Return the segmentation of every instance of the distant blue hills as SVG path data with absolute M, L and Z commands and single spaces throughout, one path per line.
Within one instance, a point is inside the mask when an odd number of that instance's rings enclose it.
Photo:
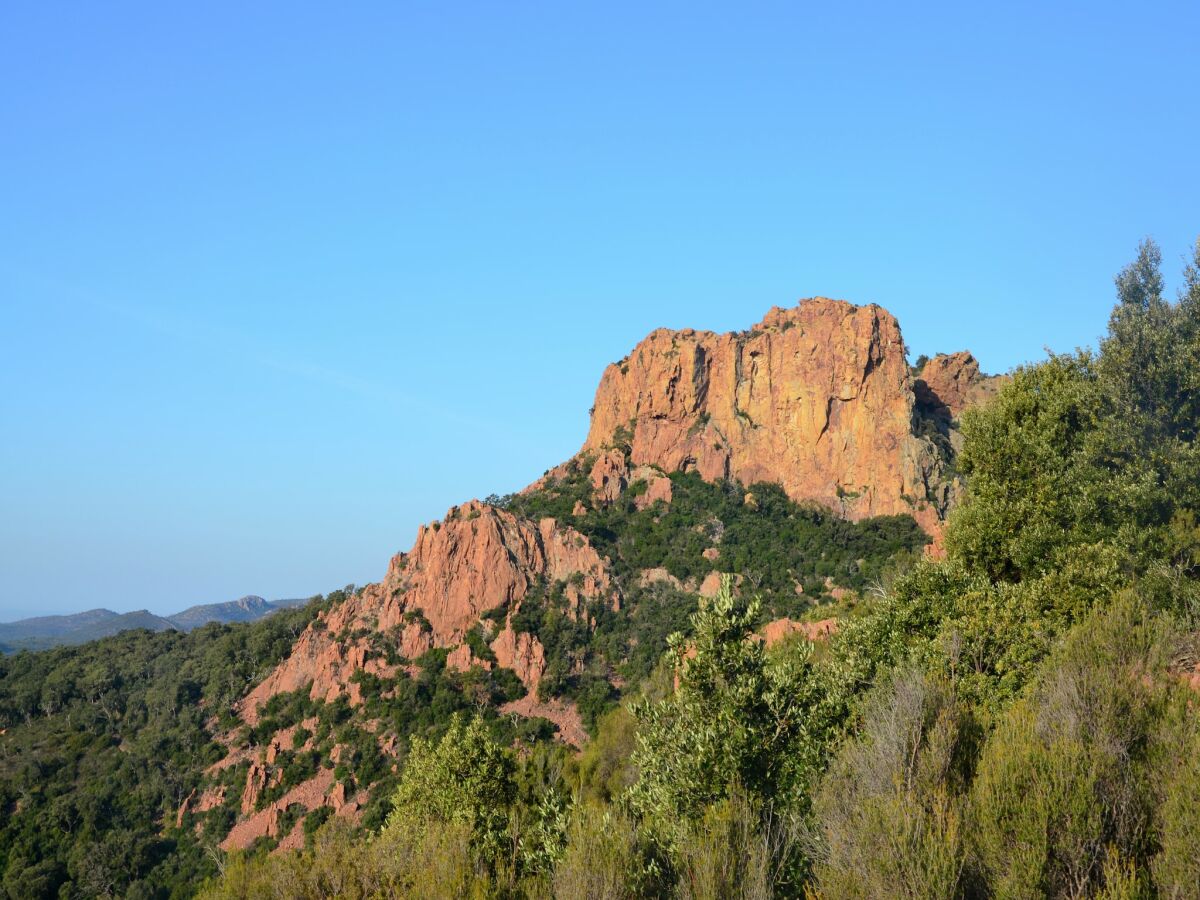
M 255 621 L 277 610 L 305 603 L 305 599 L 268 601 L 258 596 L 249 595 L 234 601 L 192 606 L 176 614 L 161 616 L 142 610 L 122 614 L 101 608 L 75 614 L 35 617 L 8 623 L 0 623 L 0 653 L 16 652 L 23 649 L 40 650 L 62 645 L 74 645 L 109 636 L 125 630 L 142 628 L 154 631 L 177 630 L 186 632 L 211 622 L 227 623 Z

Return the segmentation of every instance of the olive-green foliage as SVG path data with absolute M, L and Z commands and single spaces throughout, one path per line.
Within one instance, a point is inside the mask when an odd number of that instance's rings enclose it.
M 1102 344 L 1101 371 L 1110 386 L 1116 413 L 1127 428 L 1142 432 L 1141 439 L 1150 443 L 1172 436 L 1188 443 L 1194 441 L 1200 428 L 1200 392 L 1195 375 L 1200 359 L 1200 241 L 1196 247 L 1193 262 L 1184 270 L 1184 284 L 1176 305 L 1164 300 L 1160 250 L 1150 240 L 1142 243 L 1137 258 L 1116 277 L 1119 301 L 1110 318 L 1108 338 Z
M 463 824 L 468 827 L 474 845 L 489 863 L 495 863 L 504 851 L 504 836 L 508 826 L 507 809 L 516 797 L 515 763 L 510 753 L 494 742 L 484 721 L 477 716 L 465 724 L 460 716 L 456 716 L 442 739 L 435 744 L 420 737 L 414 737 L 400 783 L 392 800 L 393 811 L 384 828 L 384 834 L 398 835 L 415 829 L 419 831 L 431 823 Z
M 703 605 L 694 617 L 691 642 L 678 634 L 671 638 L 671 651 L 680 667 L 678 690 L 659 702 L 642 701 L 633 707 L 638 723 L 637 747 L 632 758 L 639 777 L 627 795 L 631 807 L 668 847 L 676 845 L 689 821 L 701 816 L 708 805 L 721 801 L 736 789 L 745 792 L 753 803 L 786 802 L 803 797 L 819 766 L 828 725 L 824 720 L 824 695 L 805 644 L 792 653 L 769 659 L 760 642 L 748 639 L 758 612 L 756 602 L 734 594 L 728 577 L 717 596 Z
M 471 849 L 471 828 L 465 823 L 432 822 L 419 834 L 383 834 L 373 839 L 365 839 L 350 826 L 336 817 L 317 831 L 311 847 L 299 852 L 268 856 L 234 855 L 225 867 L 222 877 L 206 885 L 199 895 L 206 900 L 378 900 L 382 898 L 446 898 L 483 898 L 497 896 L 495 881 Z
M 198 881 L 213 870 L 213 861 L 202 847 L 220 840 L 233 820 L 228 807 L 209 812 L 198 836 L 190 819 L 182 829 L 175 828 L 175 813 L 186 796 L 199 784 L 204 769 L 226 753 L 212 738 L 205 721 L 215 714 L 230 722 L 232 705 L 289 651 L 295 638 L 323 605 L 319 600 L 302 609 L 282 610 L 255 623 L 204 626 L 189 633 L 130 631 L 83 645 L 0 657 L 0 777 L 0 895 L 16 898 L 121 896 L 140 897 L 190 893 Z
M 1160 896 L 1172 900 L 1200 900 L 1200 754 L 1200 722 L 1193 697 L 1177 697 L 1159 725 L 1156 735 L 1155 757 L 1150 781 L 1157 806 L 1154 811 L 1153 836 L 1157 843 L 1157 853 L 1149 864 Z
M 689 824 L 677 848 L 677 896 L 690 900 L 768 900 L 776 895 L 777 881 L 784 879 L 779 864 L 788 862 L 792 854 L 794 834 L 785 830 L 779 822 L 763 821 L 755 804 L 738 791 L 708 807 L 700 819 Z
M 954 681 L 960 698 L 980 706 L 989 715 L 996 714 L 1015 698 L 1036 673 L 1058 636 L 1084 617 L 1095 604 L 1104 602 L 1126 580 L 1119 552 L 1107 544 L 1077 547 L 1056 571 L 1018 583 L 994 582 L 955 559 L 937 562 L 922 561 L 852 618 L 846 620 L 832 642 L 830 672 L 836 688 L 829 702 L 845 702 L 850 714 L 858 697 L 889 669 L 911 660 Z
M 958 701 L 951 686 L 912 669 L 903 669 L 869 698 L 860 735 L 845 746 L 834 761 L 815 799 L 816 819 L 822 824 L 816 855 L 814 894 L 822 897 L 843 898 L 903 897 L 914 898 L 951 898 L 964 894 L 965 843 L 964 824 L 965 797 L 979 737 L 969 709 Z
M 1157 248 L 1143 245 L 1136 262 L 1118 276 L 1119 300 L 1098 357 L 1083 351 L 1017 370 L 992 404 L 963 415 L 964 447 L 957 464 L 969 481 L 970 491 L 946 535 L 950 553 L 994 579 L 1014 581 L 1050 572 L 1065 562 L 1076 547 L 1109 541 L 1141 568 L 1164 556 L 1164 548 L 1180 557 L 1195 550 L 1194 516 L 1200 504 L 1200 449 L 1196 445 L 1200 399 L 1200 280 L 1195 264 L 1186 272 L 1186 287 L 1176 305 L 1162 300 Z M 1171 547 L 1172 520 L 1192 523 L 1191 540 L 1183 547 Z
M 850 659 L 849 647 L 877 659 L 912 659 L 947 688 L 908 689 L 909 703 L 902 703 L 903 669 L 889 689 L 858 704 L 859 736 L 840 751 L 817 796 L 815 815 L 818 825 L 817 891 L 828 896 L 1077 896 L 1073 891 L 1108 891 L 1107 896 L 1140 896 L 1153 887 L 1160 896 L 1196 896 L 1196 843 L 1200 819 L 1193 802 L 1200 784 L 1192 754 L 1200 729 L 1184 690 L 1169 673 L 1176 664 L 1193 665 L 1198 657 L 1193 585 L 1176 573 L 1154 573 L 1086 615 L 1035 673 L 1017 705 L 984 703 L 972 689 L 964 697 L 957 689 L 974 685 L 972 673 L 946 671 L 936 642 L 884 640 L 886 622 L 897 622 L 896 614 L 851 622 L 835 655 L 835 665 Z M 932 770 L 943 774 L 916 790 L 896 774 L 903 759 L 919 774 L 930 758 L 924 742 L 953 749 L 954 766 Z M 974 713 L 984 725 L 1000 714 L 999 727 L 986 739 L 977 777 L 972 778 L 973 749 L 983 731 L 970 721 Z M 911 696 L 942 697 L 941 702 L 914 704 Z M 924 617 L 905 620 L 920 634 Z M 932 877 L 953 878 L 954 891 Z M 899 604 L 904 592 L 881 605 Z M 987 616 L 997 607 L 984 605 L 980 615 Z M 962 799 L 970 787 L 966 815 Z
M 1107 851 L 1112 847 L 1122 859 L 1146 862 L 1153 854 L 1154 793 L 1151 780 L 1156 724 L 1162 717 L 1168 692 L 1160 676 L 1166 670 L 1164 624 L 1135 597 L 1127 594 L 1074 631 L 1030 696 L 1013 707 L 985 746 L 972 792 L 972 841 L 984 876 L 993 889 L 1005 895 L 1067 897 L 1098 889 L 1103 883 Z
M 646 889 L 656 882 L 654 870 L 648 866 L 648 855 L 639 837 L 636 824 L 616 807 L 603 807 L 585 802 L 576 807 L 569 827 L 565 852 L 553 871 L 553 890 L 556 897 L 580 898 L 584 900 L 626 900 L 645 895 Z
M 831 699 L 846 704 L 864 693 L 888 670 L 912 658 L 926 660 L 945 622 L 952 620 L 959 609 L 968 611 L 979 607 L 993 588 L 985 578 L 971 574 L 962 565 L 924 561 L 898 580 L 887 590 L 877 594 L 858 616 L 842 621 L 840 630 L 832 639 L 831 670 L 835 685 Z
M 580 775 L 580 791 L 587 799 L 611 803 L 633 784 L 635 774 L 631 762 L 631 755 L 635 747 L 635 735 L 636 721 L 626 705 L 621 705 L 611 710 L 601 719 L 592 739 L 583 750 L 579 763 Z
M 1100 414 L 1099 394 L 1092 356 L 1082 353 L 1076 356 L 1056 356 L 1043 363 L 1017 369 L 989 406 L 963 413 L 962 426 L 965 442 L 957 463 L 971 486 L 947 533 L 946 542 L 951 555 L 992 579 L 1014 581 L 1050 570 L 1059 561 L 1056 552 L 1064 547 L 1095 541 L 1108 527 L 1095 508 L 1110 498 L 1090 483 L 1100 476 L 1080 463 Z

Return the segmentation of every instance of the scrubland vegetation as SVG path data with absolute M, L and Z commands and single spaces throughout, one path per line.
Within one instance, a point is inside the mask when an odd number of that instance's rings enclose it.
M 334 817 L 314 824 L 301 852 L 224 854 L 170 828 L 167 818 L 190 782 L 167 774 L 180 753 L 210 761 L 214 752 L 199 720 L 222 710 L 284 648 L 273 643 L 243 654 L 234 636 L 296 626 L 308 612 L 281 614 L 247 629 L 204 629 L 196 633 L 233 666 L 214 665 L 208 681 L 158 671 L 188 672 L 187 659 L 144 658 L 145 694 L 123 688 L 121 709 L 105 712 L 103 688 L 81 688 L 99 662 L 78 649 L 6 659 L 0 706 L 10 727 L 27 730 L 25 756 L 4 758 L 3 886 L 10 896 L 39 896 L 62 884 L 66 896 L 136 893 L 96 863 L 109 856 L 152 876 L 136 880 L 141 897 L 190 893 L 199 874 L 216 873 L 201 891 L 208 898 L 457 897 L 1200 898 L 1200 628 L 1200 245 L 1177 303 L 1164 299 L 1158 252 L 1148 243 L 1117 279 L 1118 301 L 1099 349 L 1056 356 L 1016 370 L 992 402 L 964 414 L 958 467 L 966 479 L 965 498 L 948 523 L 944 559 L 921 559 L 905 522 L 840 525 L 755 485 L 761 520 L 736 501 L 745 489 L 676 476 L 671 509 L 639 512 L 627 506 L 574 517 L 582 476 L 542 493 L 506 500 L 512 511 L 570 520 L 612 559 L 619 577 L 656 565 L 683 580 L 709 571 L 695 527 L 711 514 L 745 551 L 740 591 L 728 580 L 716 598 L 654 606 L 658 594 L 637 595 L 623 621 L 598 619 L 594 635 L 554 634 L 553 589 L 522 613 L 557 655 L 579 650 L 560 687 L 587 710 L 593 738 L 579 755 L 536 734 L 517 734 L 483 704 L 450 703 L 409 730 L 403 765 L 363 829 Z M 850 581 L 865 594 L 826 644 L 796 638 L 767 648 L 750 636 L 768 615 L 795 613 L 796 581 L 818 595 L 827 575 Z M 69 725 L 43 690 L 70 663 Z M 61 745 L 99 735 L 104 745 L 72 757 Z M 179 689 L 210 704 L 206 712 L 182 712 Z M 152 635 L 165 655 L 194 636 Z M 98 797 L 86 768 L 110 766 Z M 81 732 L 75 714 L 112 723 Z M 115 813 L 122 828 L 104 833 L 97 822 Z M 626 685 L 622 697 L 606 686 L 616 673 Z M 878 554 L 864 554 L 856 541 L 877 541 Z M 172 853 L 204 861 L 163 863 Z
M 1149 243 L 1117 280 L 1119 301 L 1098 353 L 1081 351 L 1020 368 L 989 406 L 966 413 L 960 466 L 969 489 L 947 532 L 945 559 L 921 561 L 862 603 L 820 655 L 802 640 L 767 650 L 747 639 L 759 617 L 759 602 L 727 589 L 694 612 L 689 637 L 677 636 L 637 701 L 607 714 L 581 759 L 545 747 L 519 758 L 496 742 L 481 722 L 460 721 L 437 743 L 415 745 L 384 829 L 364 843 L 337 826 L 327 827 L 303 854 L 232 861 L 207 896 L 903 897 L 1198 897 L 1200 888 L 1200 698 L 1187 682 L 1200 658 L 1200 590 L 1195 580 L 1200 500 L 1200 272 L 1191 265 L 1178 303 L 1164 300 L 1157 251 Z

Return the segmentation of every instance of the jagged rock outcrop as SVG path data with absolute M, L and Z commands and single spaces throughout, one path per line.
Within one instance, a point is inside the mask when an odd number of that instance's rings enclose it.
M 592 487 L 592 501 L 598 506 L 614 503 L 627 489 L 637 486 L 637 492 L 634 498 L 635 509 L 644 510 L 660 500 L 669 505 L 672 498 L 672 485 L 669 477 L 655 466 L 646 465 L 631 467 L 624 451 L 618 448 L 607 448 L 596 457 L 589 472 L 589 477 Z
M 642 570 L 638 574 L 638 582 L 641 587 L 646 587 L 658 583 L 664 583 L 678 590 L 684 589 L 684 585 L 680 580 L 674 576 L 664 567 L 656 567 Z
M 624 455 L 621 451 L 613 449 L 601 452 L 594 462 L 589 475 L 593 493 L 593 499 L 600 504 L 613 503 L 628 487 L 629 471 Z
M 994 394 L 999 386 L 1001 378 L 982 375 L 977 361 L 970 352 L 961 351 L 953 354 L 940 354 L 928 360 L 914 382 L 914 392 L 918 405 L 924 413 L 950 421 L 956 420 L 967 407 L 984 401 Z
M 262 836 L 280 837 L 280 820 L 290 806 L 299 805 L 306 811 L 311 811 L 323 806 L 330 806 L 335 814 L 356 820 L 360 813 L 366 793 L 347 801 L 344 787 L 336 783 L 333 769 L 321 769 L 316 775 L 292 788 L 279 799 L 265 806 L 256 812 L 251 808 L 249 815 L 234 825 L 219 845 L 225 851 L 245 849 Z M 289 845 L 284 844 L 280 849 L 288 849 Z
M 530 691 L 535 691 L 546 666 L 545 653 L 543 646 L 537 638 L 527 633 L 517 633 L 512 630 L 511 625 L 506 625 L 490 646 L 497 659 L 497 665 L 513 670 Z
M 667 472 L 693 470 L 706 479 L 733 477 L 747 484 L 759 481 L 778 482 L 794 499 L 816 501 L 852 519 L 885 514 L 910 514 L 936 535 L 952 498 L 944 448 L 921 431 L 914 386 L 896 318 L 883 309 L 816 297 L 790 309 L 772 309 L 759 325 L 744 333 L 654 330 L 627 358 L 606 368 L 597 393 L 584 453 L 604 454 L 609 447 L 626 448 L 629 466 L 654 466 Z M 937 367 L 931 391 L 946 390 L 946 406 L 966 401 L 973 375 L 961 364 L 954 379 L 950 363 Z
M 672 499 L 672 483 L 670 478 L 654 467 L 648 466 L 641 466 L 633 470 L 632 477 L 634 485 L 640 481 L 646 483 L 646 489 L 635 497 L 635 507 L 640 510 L 645 509 L 660 501 L 669 505 Z
M 586 601 L 600 599 L 615 606 L 620 602 L 604 561 L 580 533 L 549 518 L 534 523 L 478 501 L 451 508 L 443 521 L 420 528 L 412 551 L 394 556 L 384 579 L 323 614 L 301 634 L 288 658 L 243 700 L 239 711 L 248 723 L 256 723 L 258 707 L 277 693 L 297 690 L 311 683 L 310 696 L 329 701 L 344 693 L 357 700 L 349 679 L 359 669 L 391 677 L 396 671 L 379 648 L 386 641 L 401 655 L 413 660 L 432 647 L 457 647 L 483 614 L 502 606 L 513 611 L 537 580 L 567 581 L 563 597 L 576 610 Z M 527 684 L 534 684 L 544 665 L 540 645 L 506 627 L 492 643 L 501 665 L 519 665 Z
M 177 811 L 175 823 L 176 828 L 182 828 L 185 816 L 189 813 L 201 814 L 223 805 L 226 797 L 226 786 L 218 785 L 204 790 L 197 799 L 197 789 L 193 789 Z

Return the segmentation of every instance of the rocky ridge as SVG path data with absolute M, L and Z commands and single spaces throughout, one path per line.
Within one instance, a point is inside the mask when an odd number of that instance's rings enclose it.
M 690 330 L 655 330 L 626 357 L 606 368 L 597 393 L 584 453 L 625 447 L 630 468 L 651 467 L 665 473 L 694 470 L 707 479 L 733 478 L 747 484 L 764 480 L 780 484 L 793 499 L 815 501 L 851 519 L 908 513 L 936 537 L 956 492 L 945 449 L 923 431 L 921 419 L 929 407 L 952 412 L 936 424 L 946 430 L 963 407 L 986 392 L 988 382 L 969 353 L 938 356 L 926 366 L 929 378 L 913 378 L 899 326 L 893 315 L 875 305 L 860 306 L 816 297 L 790 309 L 774 308 L 750 331 L 724 334 Z M 623 477 L 607 461 L 606 484 Z
M 585 600 L 600 599 L 619 607 L 620 595 L 611 582 L 605 562 L 579 533 L 548 518 L 535 523 L 476 500 L 449 510 L 444 520 L 420 528 L 412 550 L 394 556 L 384 578 L 322 615 L 300 635 L 290 655 L 242 701 L 240 712 L 246 723 L 256 724 L 260 705 L 277 693 L 296 691 L 309 684 L 310 697 L 330 702 L 345 692 L 353 705 L 359 701 L 351 676 L 360 670 L 391 676 L 398 667 L 377 650 L 374 636 L 380 634 L 408 661 L 434 648 L 455 648 L 447 663 L 465 668 L 475 662 L 464 639 L 485 613 L 502 607 L 508 610 L 503 627 L 488 637 L 498 665 L 513 669 L 529 689 L 535 687 L 544 667 L 544 650 L 534 636 L 512 632 L 511 617 L 537 580 L 565 581 L 565 599 L 577 611 Z
M 597 392 L 589 433 L 579 454 L 525 489 L 531 491 L 555 481 L 571 467 L 586 466 L 591 495 L 575 503 L 573 517 L 627 499 L 640 511 L 672 500 L 671 472 L 695 471 L 705 479 L 778 482 L 793 499 L 820 503 L 848 519 L 907 513 L 935 537 L 957 491 L 950 464 L 957 445 L 957 417 L 995 388 L 967 352 L 935 357 L 916 378 L 908 366 L 898 323 L 882 308 L 814 298 L 788 310 L 774 309 L 753 329 L 740 333 L 656 330 L 604 374 Z M 443 520 L 421 527 L 411 550 L 393 557 L 383 578 L 325 611 L 299 636 L 288 657 L 242 700 L 237 711 L 248 727 L 258 724 L 262 706 L 276 695 L 304 690 L 315 700 L 362 702 L 358 671 L 388 679 L 419 672 L 414 662 L 436 647 L 447 650 L 447 668 L 510 668 L 529 691 L 524 698 L 504 704 L 502 712 L 554 721 L 560 739 L 579 747 L 586 737 L 578 711 L 568 699 L 540 696 L 537 689 L 549 662 L 539 637 L 513 627 L 524 600 L 546 584 L 559 583 L 568 615 L 577 620 L 597 601 L 616 611 L 624 601 L 610 565 L 584 536 L 562 520 L 521 518 L 492 503 L 473 501 L 450 509 Z M 358 816 L 365 796 L 348 797 L 325 769 L 259 810 L 259 796 L 280 777 L 271 757 L 292 740 L 281 731 L 265 747 L 236 750 L 213 771 L 239 760 L 250 765 L 242 795 L 242 819 L 227 838 L 227 846 L 245 846 L 265 833 L 295 845 L 300 833 L 280 834 L 282 815 L 289 806 L 330 807 L 339 815 Z M 765 627 L 763 639 L 771 643 L 793 633 L 820 640 L 837 626 L 832 622 L 805 623 L 782 619 Z M 638 579 L 711 596 L 721 579 L 715 570 L 701 583 L 681 584 L 664 570 L 644 570 Z M 396 738 L 378 734 L 380 750 L 389 757 L 397 754 Z M 704 556 L 715 563 L 721 552 L 714 545 Z M 479 658 L 480 636 L 489 650 Z

